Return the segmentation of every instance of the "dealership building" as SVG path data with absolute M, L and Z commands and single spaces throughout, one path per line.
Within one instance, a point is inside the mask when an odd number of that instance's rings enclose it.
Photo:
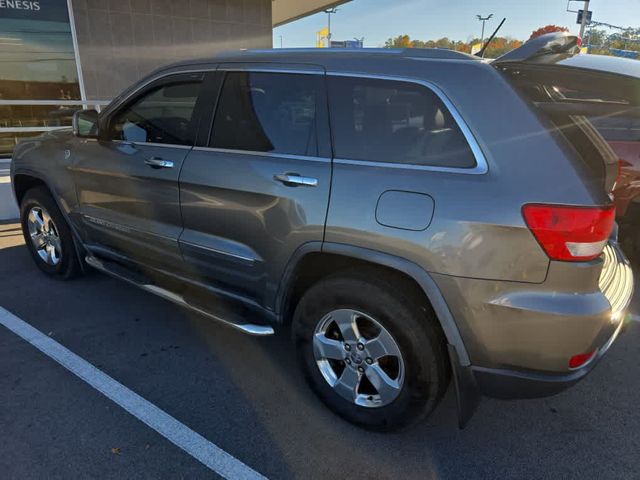
M 273 27 L 346 2 L 325 0 L 0 0 L 0 156 L 10 154 L 16 142 L 22 137 L 70 125 L 70 114 L 81 106 L 95 108 L 105 104 L 127 86 L 161 65 L 190 58 L 213 56 L 220 51 L 247 48 L 271 48 Z

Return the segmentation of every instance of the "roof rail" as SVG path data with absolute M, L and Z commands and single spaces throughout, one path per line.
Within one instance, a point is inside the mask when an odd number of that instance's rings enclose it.
M 406 48 L 402 50 L 402 55 L 406 57 L 417 58 L 449 59 L 468 60 L 474 60 L 481 61 L 481 59 L 477 57 L 464 52 L 441 48 Z
M 569 56 L 579 53 L 580 42 L 578 37 L 567 32 L 555 32 L 539 36 L 526 42 L 522 46 L 507 53 L 493 60 L 492 64 L 516 62 L 526 62 L 545 55 L 563 54 Z
M 289 48 L 285 49 L 250 49 L 238 51 L 230 51 L 220 54 L 219 57 L 235 56 L 239 54 L 279 55 L 294 54 L 311 54 L 324 55 L 333 54 L 337 55 L 350 53 L 390 55 L 394 55 L 415 58 L 449 59 L 478 60 L 477 58 L 465 53 L 448 49 L 432 48 Z

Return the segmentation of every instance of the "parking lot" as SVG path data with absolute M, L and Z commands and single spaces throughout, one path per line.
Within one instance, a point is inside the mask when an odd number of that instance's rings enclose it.
M 632 321 L 594 372 L 571 390 L 551 398 L 512 402 L 484 399 L 465 431 L 457 430 L 454 393 L 451 388 L 432 417 L 417 427 L 401 433 L 375 434 L 353 427 L 330 413 L 308 389 L 298 371 L 286 332 L 264 339 L 248 337 L 187 312 L 163 300 L 97 273 L 69 282 L 50 280 L 37 270 L 25 248 L 18 223 L 0 222 L 0 306 L 48 336 L 247 466 L 269 478 L 638 478 L 640 379 L 640 324 Z M 0 430 L 2 437 L 0 468 L 4 478 L 216 478 L 215 472 L 8 329 L 0 326 Z

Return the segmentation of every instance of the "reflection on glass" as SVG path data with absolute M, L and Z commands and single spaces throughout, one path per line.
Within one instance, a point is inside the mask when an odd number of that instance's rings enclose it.
M 0 2 L 0 128 L 41 127 L 71 126 L 71 114 L 80 106 L 56 105 L 7 105 L 4 100 L 80 100 L 80 94 L 69 17 L 66 0 L 49 0 L 43 1 Z M 22 137 L 14 132 L 3 132 L 0 144 L 0 155 L 9 153 L 13 147 L 8 145 L 8 139 Z
M 41 99 L 51 100 L 56 99 L 68 100 L 80 98 L 72 39 L 66 0 L 49 0 L 45 2 L 7 2 L 0 12 L 0 94 L 2 99 L 26 99 L 30 100 Z M 14 3 L 37 5 L 39 9 L 10 8 Z

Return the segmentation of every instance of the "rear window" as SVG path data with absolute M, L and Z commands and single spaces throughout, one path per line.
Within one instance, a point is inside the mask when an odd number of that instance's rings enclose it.
M 554 135 L 576 155 L 570 155 L 580 167 L 586 167 L 587 179 L 600 183 L 607 193 L 613 188 L 618 172 L 618 156 L 615 152 L 616 142 L 625 141 L 637 142 L 640 138 L 640 118 L 632 112 L 637 112 L 638 94 L 640 82 L 630 77 L 563 67 L 528 65 L 519 64 L 514 66 L 500 66 L 509 79 L 547 124 Z
M 614 117 L 589 117 L 589 120 L 595 127 L 607 142 L 640 142 L 640 118 L 634 118 L 622 116 Z
M 351 77 L 329 77 L 330 106 L 335 154 L 337 158 L 418 165 L 463 168 L 476 167 L 475 157 L 456 121 L 439 97 L 427 87 L 409 82 Z

